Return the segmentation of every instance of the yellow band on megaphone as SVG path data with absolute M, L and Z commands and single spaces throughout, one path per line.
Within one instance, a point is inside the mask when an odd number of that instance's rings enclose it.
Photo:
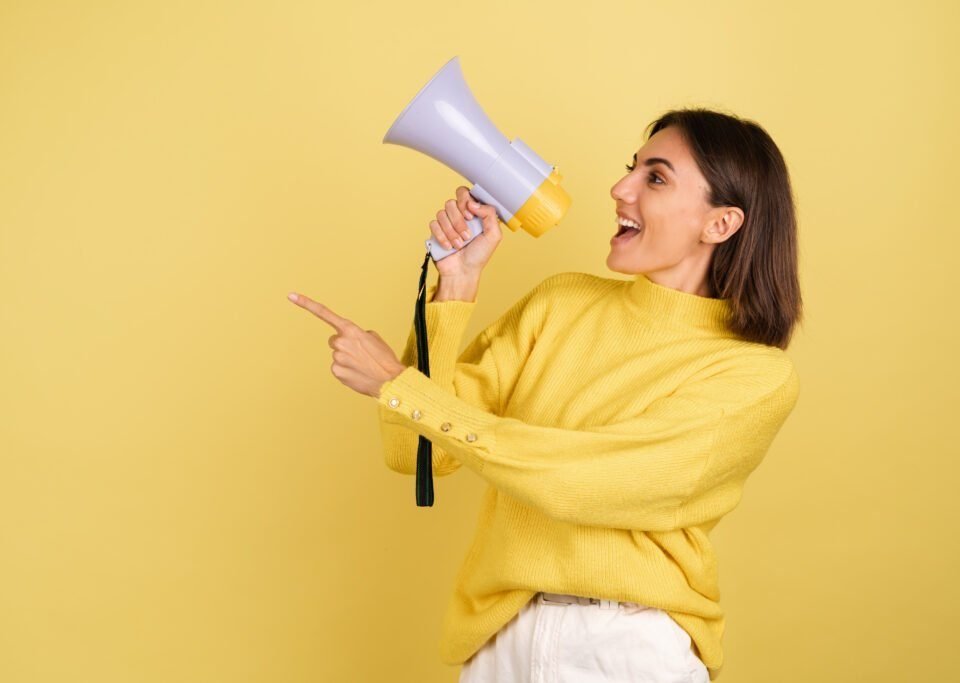
M 555 167 L 550 175 L 544 180 L 506 224 L 514 232 L 521 228 L 532 236 L 537 237 L 558 224 L 571 204 L 571 199 L 569 195 L 560 185 L 562 177 Z

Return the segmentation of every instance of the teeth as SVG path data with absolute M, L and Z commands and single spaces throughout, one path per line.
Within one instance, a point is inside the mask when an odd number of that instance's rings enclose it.
M 624 226 L 639 229 L 640 226 L 638 224 L 631 220 L 618 216 L 618 224 Z

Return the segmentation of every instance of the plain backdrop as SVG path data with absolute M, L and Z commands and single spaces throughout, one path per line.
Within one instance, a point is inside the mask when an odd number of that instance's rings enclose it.
M 720 559 L 726 683 L 943 680 L 951 675 L 958 595 L 957 298 L 958 4 L 937 1 L 772 4 L 765 2 L 270 2 L 9 0 L 0 5 L 0 679 L 6 683 L 201 683 L 355 681 L 455 682 L 459 671 L 438 661 L 439 623 L 475 524 L 484 481 L 466 470 L 436 481 L 436 505 L 416 508 L 413 479 L 384 467 L 374 399 L 349 390 L 331 374 L 330 327 L 285 299 L 294 289 L 388 339 L 398 353 L 410 330 L 428 223 L 465 180 L 425 155 L 380 141 L 393 120 L 433 74 L 455 55 L 477 100 L 507 138 L 520 137 L 560 171 L 574 203 L 561 225 L 539 238 L 508 231 L 485 274 L 467 340 L 549 274 L 573 270 L 622 279 L 604 266 L 615 224 L 611 188 L 643 141 L 645 125 L 671 107 L 706 106 L 756 120 L 771 134 L 787 159 L 798 207 L 805 319 L 788 351 L 802 378 L 799 403 L 746 487 L 741 504 L 713 532 Z

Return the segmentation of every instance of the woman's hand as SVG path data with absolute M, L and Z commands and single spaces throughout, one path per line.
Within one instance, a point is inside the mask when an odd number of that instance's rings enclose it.
M 333 354 L 332 374 L 348 387 L 358 392 L 377 398 L 384 383 L 400 374 L 405 368 L 388 344 L 374 330 L 363 330 L 351 321 L 338 315 L 325 306 L 302 295 L 291 293 L 287 297 L 296 304 L 309 311 L 332 326 L 338 332 L 329 338 L 329 346 L 334 349 Z
M 478 278 L 502 238 L 498 217 L 494 206 L 479 203 L 470 195 L 467 187 L 459 186 L 456 190 L 457 199 L 451 199 L 446 202 L 443 210 L 436 212 L 437 219 L 430 222 L 429 226 L 436 240 L 446 248 L 456 247 L 457 251 L 435 262 L 440 277 L 459 278 L 466 276 Z M 456 244 L 455 239 L 462 239 L 463 232 L 470 236 L 465 220 L 474 216 L 481 217 L 484 230 L 461 249 Z

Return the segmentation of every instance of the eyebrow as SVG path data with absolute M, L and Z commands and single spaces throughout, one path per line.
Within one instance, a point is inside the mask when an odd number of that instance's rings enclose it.
M 669 160 L 664 158 L 656 157 L 652 157 L 645 160 L 644 163 L 645 166 L 652 166 L 658 163 L 664 164 L 676 175 L 676 170 Z M 633 158 L 634 163 L 637 163 L 637 155 L 638 154 L 634 153 Z

